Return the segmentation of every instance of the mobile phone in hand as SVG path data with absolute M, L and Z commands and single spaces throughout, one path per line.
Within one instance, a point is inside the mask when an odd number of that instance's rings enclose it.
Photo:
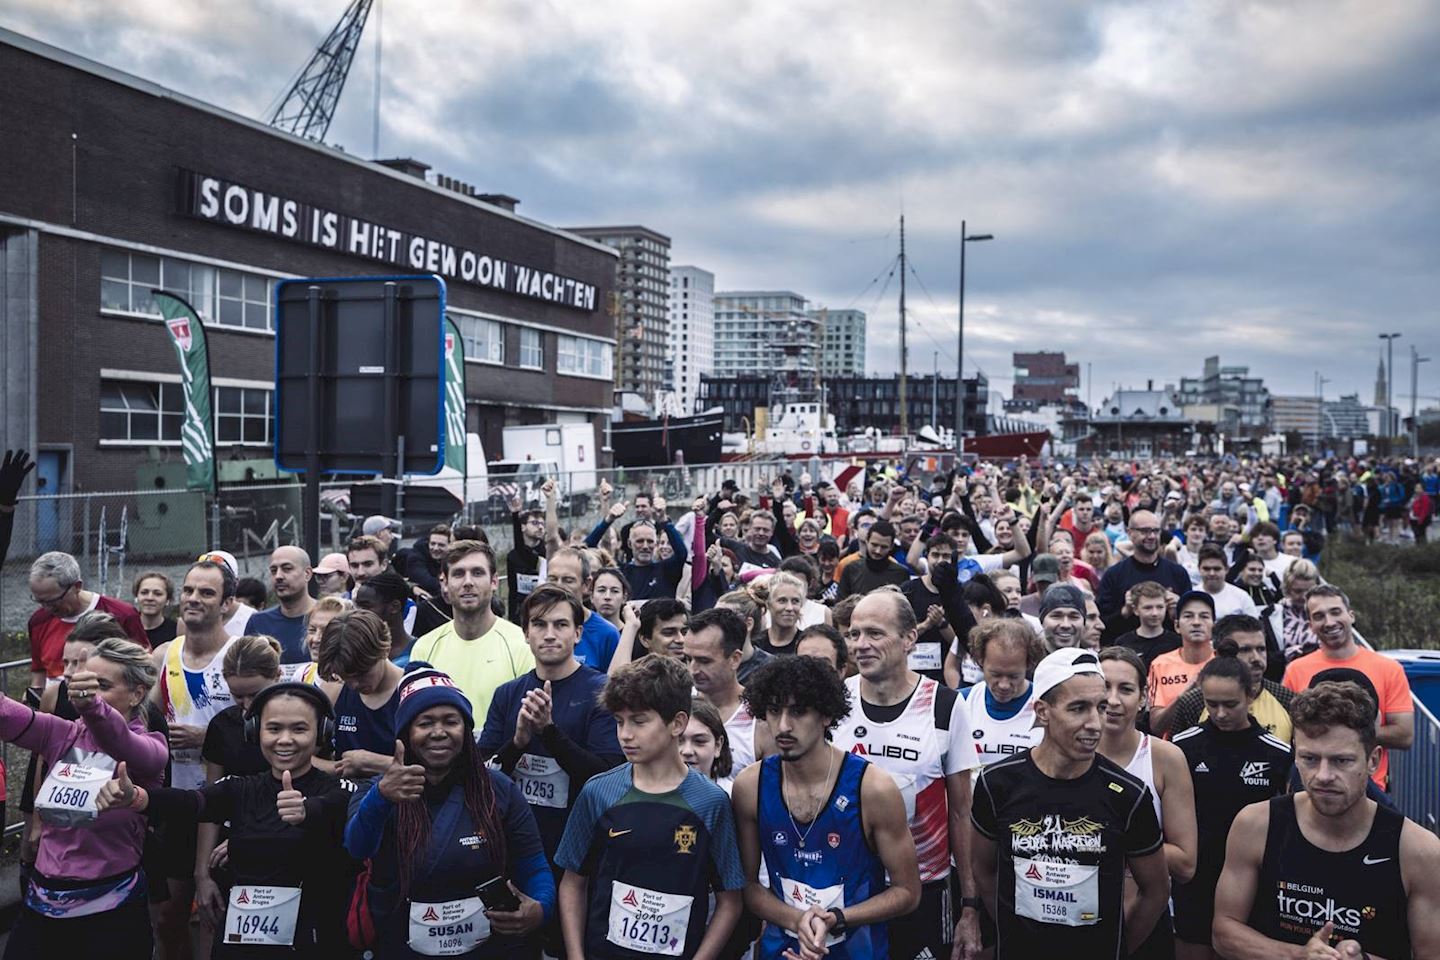
M 475 894 L 480 899 L 487 909 L 502 912 L 514 912 L 520 908 L 520 901 L 510 889 L 506 877 L 496 877 L 475 887 Z

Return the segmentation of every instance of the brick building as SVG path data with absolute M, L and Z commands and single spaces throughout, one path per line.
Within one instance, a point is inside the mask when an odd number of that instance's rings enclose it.
M 447 283 L 449 308 L 467 346 L 467 424 L 495 459 L 506 425 L 559 422 L 591 424 L 600 449 L 612 399 L 615 323 L 605 310 L 615 278 L 614 250 L 516 214 L 510 197 L 474 194 L 413 161 L 372 162 L 283 132 L 9 31 L 0 32 L 0 197 L 0 446 L 34 449 L 49 492 L 136 488 L 160 461 L 179 462 L 180 370 L 148 291 L 159 286 L 188 296 L 206 322 L 216 397 L 217 460 L 254 463 L 258 473 L 272 461 L 274 371 L 273 290 L 282 277 L 439 273 Z

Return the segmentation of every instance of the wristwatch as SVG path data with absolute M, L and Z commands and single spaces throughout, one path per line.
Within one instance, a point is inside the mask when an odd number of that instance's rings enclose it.
M 846 932 L 847 928 L 847 922 L 843 911 L 839 908 L 831 908 L 828 912 L 834 916 L 835 922 L 830 931 L 833 934 L 842 934 Z
M 969 908 L 977 910 L 981 909 L 982 905 L 981 899 L 977 897 L 961 897 L 960 902 L 962 909 Z

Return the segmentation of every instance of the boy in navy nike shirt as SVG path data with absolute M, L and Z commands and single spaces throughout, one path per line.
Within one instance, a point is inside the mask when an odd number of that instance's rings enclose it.
M 554 861 L 564 871 L 559 894 L 561 924 L 568 955 L 596 960 L 639 960 L 660 955 L 715 960 L 739 917 L 743 884 L 731 804 L 723 790 L 682 761 L 678 741 L 688 725 L 692 691 L 690 673 L 677 658 L 647 657 L 617 669 L 609 676 L 602 693 L 602 705 L 615 716 L 617 737 L 628 763 L 590 779 L 577 798 Z M 709 909 L 709 895 L 716 897 L 713 914 Z

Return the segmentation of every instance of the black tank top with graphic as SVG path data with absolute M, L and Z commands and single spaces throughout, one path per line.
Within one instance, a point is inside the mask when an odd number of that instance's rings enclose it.
M 1378 805 L 1370 832 L 1362 843 L 1346 852 L 1326 852 L 1306 840 L 1298 824 L 1293 794 L 1274 798 L 1269 803 L 1269 824 L 1266 844 L 1248 925 L 1267 937 L 1286 943 L 1303 944 L 1328 921 L 1334 921 L 1335 940 L 1357 939 L 1367 953 L 1397 960 L 1413 957 L 1407 922 L 1407 900 L 1400 868 L 1400 839 L 1404 816 Z

